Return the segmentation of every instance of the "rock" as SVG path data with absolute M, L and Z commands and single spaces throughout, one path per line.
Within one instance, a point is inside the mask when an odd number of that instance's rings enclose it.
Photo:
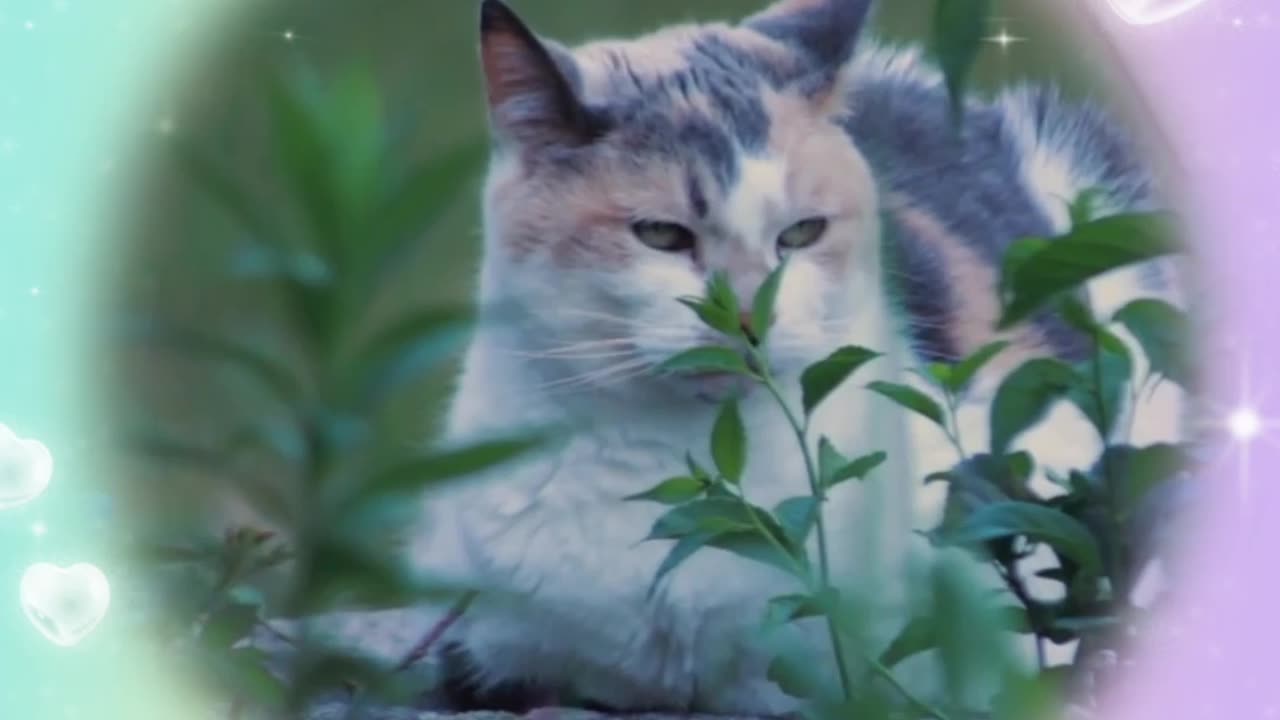
M 567 708 L 543 708 L 522 716 L 507 713 L 486 711 L 456 714 L 448 714 L 391 708 L 372 708 L 358 715 L 358 720 L 615 720 L 615 716 L 590 711 Z M 725 716 L 648 714 L 627 714 L 625 720 L 759 720 L 751 718 L 737 718 Z M 347 720 L 348 706 L 342 703 L 331 703 L 316 708 L 307 716 L 307 720 Z
M 393 668 L 430 631 L 444 614 L 440 609 L 415 608 L 389 611 L 337 613 L 307 619 L 307 631 L 313 641 L 332 649 L 345 651 L 371 660 L 382 667 Z M 350 703 L 341 699 L 329 699 L 317 703 L 306 715 L 306 720 L 614 720 L 618 717 L 591 711 L 568 708 L 543 708 L 522 716 L 508 713 L 485 711 L 458 714 L 401 707 L 360 707 L 357 714 L 349 715 Z M 258 629 L 248 642 L 271 657 L 273 670 L 283 677 L 287 676 L 290 655 L 296 650 L 289 638 L 296 637 L 301 629 L 297 621 L 272 621 L 268 630 Z M 759 720 L 755 718 L 657 713 L 624 715 L 626 720 Z M 423 663 L 421 668 L 414 666 L 414 671 L 427 673 L 429 663 Z

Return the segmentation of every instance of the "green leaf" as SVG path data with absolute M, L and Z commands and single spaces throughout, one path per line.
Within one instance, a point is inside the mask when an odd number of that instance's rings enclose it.
M 770 273 L 755 294 L 753 301 L 751 330 L 757 344 L 761 344 L 766 340 L 774 322 L 774 311 L 783 273 L 786 266 L 785 260 Z
M 315 541 L 308 560 L 295 578 L 296 588 L 282 614 L 291 617 L 328 612 L 338 609 L 349 610 L 371 610 L 398 608 L 449 598 L 457 592 L 457 588 L 418 577 L 398 558 L 385 552 L 385 547 L 364 547 L 370 543 L 361 538 L 353 539 L 338 532 L 339 528 L 334 528 Z
M 1014 291 L 1013 281 L 1018 275 L 1022 267 L 1033 257 L 1040 253 L 1050 245 L 1051 241 L 1045 238 L 1030 237 L 1016 240 L 1005 250 L 1001 266 L 1001 273 L 999 281 L 999 293 L 1002 303 L 1007 303 Z
M 1053 628 L 1077 635 L 1102 632 L 1111 630 L 1120 624 L 1120 619 L 1110 616 L 1085 616 L 1081 617 L 1057 617 L 1052 620 Z
M 1014 439 L 1021 433 L 1041 419 L 1055 401 L 1064 397 L 1076 386 L 1078 379 L 1074 369 L 1058 360 L 1038 357 L 1025 363 L 1004 379 L 993 400 L 990 416 L 990 440 L 992 453 L 1004 454 Z
M 1054 667 L 1030 676 L 1012 675 L 998 694 L 992 699 L 992 720 L 1022 720 L 1061 717 L 1067 702 L 1067 693 L 1062 689 L 1066 685 L 1055 671 L 1060 668 Z M 1064 669 L 1075 669 L 1068 666 L 1058 666 Z
M 835 588 L 826 588 L 815 594 L 792 594 L 775 597 L 770 599 L 766 609 L 764 624 L 766 628 L 775 628 L 797 620 L 825 615 L 834 612 L 839 603 L 839 596 Z
M 772 660 L 767 670 L 767 679 L 776 684 L 782 692 L 791 697 L 802 699 L 813 699 L 823 695 L 823 688 L 812 666 L 812 659 L 807 657 L 802 659 L 781 655 Z
M 716 533 L 750 530 L 754 530 L 755 526 L 747 508 L 739 499 L 724 497 L 713 497 L 695 500 L 673 508 L 656 521 L 646 540 L 663 539 L 674 539 L 697 533 L 711 532 Z
M 407 256 L 420 245 L 423 237 L 455 205 L 458 198 L 468 187 L 468 181 L 476 176 L 488 152 L 489 143 L 484 137 L 467 142 L 452 144 L 441 154 L 414 168 L 385 195 L 373 217 L 374 227 L 366 251 L 366 263 L 372 267 L 370 280 L 376 287 L 387 281 L 390 275 L 406 267 Z
M 931 382 L 936 386 L 942 388 L 946 388 L 950 387 L 954 381 L 954 371 L 952 366 L 948 364 L 939 362 L 933 362 L 928 365 L 923 373 L 920 373 L 922 377 Z
M 800 496 L 783 500 L 774 509 L 773 514 L 794 547 L 802 547 L 806 541 L 816 522 L 819 504 L 818 500 L 811 496 Z
M 1068 205 L 1069 216 L 1072 227 L 1077 227 L 1095 219 L 1097 215 L 1097 208 L 1099 201 L 1105 199 L 1106 192 L 1103 188 L 1091 187 L 1080 192 Z
M 868 384 L 868 389 L 891 400 L 903 408 L 910 410 L 927 418 L 942 428 L 946 429 L 945 413 L 935 400 L 916 388 L 907 385 L 878 381 Z
M 336 183 L 336 161 L 326 135 L 322 112 L 302 98 L 300 92 L 286 82 L 278 81 L 271 87 L 270 98 L 271 118 L 275 141 L 272 145 L 279 150 L 279 164 L 289 187 L 295 190 L 311 235 L 317 240 L 316 249 L 331 266 L 342 267 L 341 234 L 343 226 L 342 203 Z
M 1126 328 L 1134 337 L 1147 357 L 1151 373 L 1164 377 L 1187 389 L 1193 381 L 1191 354 L 1189 345 L 1191 338 L 1190 325 L 1185 313 L 1171 304 L 1156 299 L 1139 299 L 1128 304 L 1114 315 L 1113 320 Z
M 1087 304 L 1079 298 L 1069 295 L 1062 298 L 1060 302 L 1060 313 L 1065 322 L 1083 334 L 1091 336 L 1101 327 Z
M 672 373 L 690 373 L 727 372 L 748 375 L 752 374 L 740 352 L 724 347 L 709 346 L 692 349 L 681 353 L 663 362 L 658 368 L 662 371 Z
M 278 401 L 292 408 L 305 396 L 304 384 L 292 367 L 267 349 L 209 334 L 162 323 L 146 321 L 130 325 L 126 330 L 127 336 L 163 349 L 201 357 L 232 369 L 256 382 L 273 394 Z
M 381 97 L 372 71 L 365 67 L 351 66 L 341 71 L 337 76 L 324 110 L 323 136 L 341 138 L 334 148 L 334 188 L 340 200 L 343 220 L 348 233 L 361 229 L 377 194 L 385 142 Z
M 201 147 L 180 139 L 177 145 L 177 159 L 184 171 L 184 176 L 195 184 L 207 197 L 235 220 L 256 242 L 279 249 L 287 248 L 288 244 L 283 232 L 246 183 L 236 177 L 224 163 L 214 158 L 214 154 Z
M 201 630 L 200 636 L 201 642 L 205 647 L 230 649 L 233 645 L 248 636 L 259 620 L 259 607 L 249 604 L 233 603 L 222 607 L 217 612 L 213 613 Z
M 702 322 L 713 329 L 725 335 L 732 337 L 741 337 L 743 333 L 740 319 L 736 312 L 699 298 L 679 298 L 678 302 L 692 309 Z
M 1074 228 L 1067 234 L 1047 243 L 1040 249 L 1016 264 L 1012 274 L 1004 284 L 1009 293 L 998 328 L 1006 329 L 1023 320 L 1063 293 L 1080 287 L 1089 280 L 1116 269 L 1177 252 L 1171 217 L 1163 213 L 1135 213 L 1110 216 L 1089 222 Z
M 712 429 L 711 438 L 711 455 L 720 473 L 725 479 L 734 484 L 740 483 L 747 459 L 747 443 L 745 430 L 737 401 L 731 400 L 723 404 Z
M 1153 488 L 1175 479 L 1190 469 L 1190 455 L 1183 446 L 1161 443 L 1145 447 L 1113 446 L 1107 448 L 1103 458 L 1096 466 L 1095 473 L 1105 472 L 1109 480 L 1117 489 L 1116 506 L 1115 511 L 1121 521 L 1127 520 L 1138 508 Z
M 955 364 L 950 370 L 949 376 L 940 380 L 946 388 L 956 395 L 964 394 L 975 375 L 1000 353 L 1010 345 L 1009 341 L 999 340 L 987 344 L 980 348 L 963 360 Z
M 267 657 L 260 651 L 250 647 L 209 653 L 204 658 L 213 676 L 223 688 L 226 695 L 247 699 L 252 706 L 272 711 L 284 710 L 289 692 L 283 681 L 270 672 L 267 667 Z
M 931 50 L 944 74 L 953 116 L 956 122 L 960 122 L 963 116 L 965 91 L 970 73 L 984 45 L 984 39 L 988 34 L 991 0 L 935 0 L 932 24 Z
M 830 487 L 849 479 L 864 480 L 869 473 L 884 463 L 888 457 L 887 453 L 879 450 L 854 459 L 837 471 L 831 479 Z
M 947 534 L 947 538 L 952 544 L 969 545 L 1004 538 L 1023 536 L 1034 542 L 1044 542 L 1076 563 L 1085 573 L 1095 573 L 1101 569 L 1101 556 L 1096 542 L 1087 526 L 1069 515 L 1051 508 L 1027 502 L 1008 501 L 993 504 L 977 509 L 955 530 Z
M 707 300 L 717 307 L 725 311 L 737 320 L 740 308 L 738 300 L 726 273 L 722 271 L 717 271 L 711 275 L 707 285 Z
M 711 474 L 696 461 L 691 453 L 687 452 L 685 459 L 691 477 L 692 477 L 705 485 L 710 483 L 712 479 Z
M 623 500 L 632 501 L 640 500 L 657 502 L 668 505 L 676 505 L 696 498 L 702 494 L 706 488 L 704 482 L 692 477 L 683 476 L 671 478 L 642 493 L 627 496 Z
M 353 384 L 349 394 L 357 409 L 374 410 L 409 384 L 424 378 L 425 373 L 456 354 L 465 343 L 473 327 L 473 321 L 469 311 L 449 308 L 437 308 L 406 315 L 377 333 L 364 344 L 343 374 Z
M 820 487 L 827 487 L 830 483 L 829 479 L 834 477 L 838 470 L 848 464 L 848 459 L 838 451 L 827 437 L 823 436 L 819 441 L 818 448 L 818 471 Z
M 772 522 L 765 523 L 774 541 L 765 537 L 757 530 L 719 533 L 708 542 L 709 546 L 726 551 L 785 572 L 799 579 L 804 577 L 791 553 L 799 554 L 799 550 L 786 547 L 789 541 L 782 530 Z M 760 515 L 766 515 L 760 510 Z
M 890 668 L 908 658 L 931 649 L 937 644 L 936 619 L 933 615 L 926 615 L 911 619 L 881 654 L 879 660 L 882 665 Z
M 649 539 L 657 537 L 677 540 L 660 566 L 650 587 L 649 594 L 654 592 L 660 579 L 684 562 L 700 548 L 709 547 L 732 553 L 759 563 L 771 566 L 794 576 L 798 575 L 796 561 L 776 544 L 764 536 L 753 526 L 740 523 L 740 518 L 709 514 L 697 518 L 674 517 L 673 513 L 700 502 L 714 502 L 722 499 L 712 498 L 680 507 L 659 521 Z M 784 548 L 788 541 L 782 530 L 772 523 L 768 523 L 769 531 Z M 739 501 L 723 498 L 725 502 L 734 503 L 742 512 L 742 518 L 747 514 Z M 762 516 L 768 516 L 762 511 L 756 510 Z M 665 523 L 666 527 L 657 527 Z
M 647 592 L 647 597 L 652 597 L 656 591 L 661 580 L 678 567 L 696 552 L 707 544 L 717 533 L 710 531 L 706 532 L 695 532 L 679 538 L 673 545 L 656 572 Z
M 950 484 L 945 503 L 943 516 L 939 531 L 942 536 L 963 524 L 967 518 L 980 508 L 996 503 L 1014 500 L 1035 502 L 1036 496 L 1030 491 L 1029 482 L 1035 465 L 1028 453 L 1017 453 L 1012 455 L 1000 456 L 981 454 L 966 459 L 947 471 L 930 475 L 925 482 L 944 480 Z
M 819 442 L 819 472 L 820 486 L 825 490 L 851 479 L 862 480 L 872 471 L 887 460 L 887 453 L 878 451 L 850 460 L 837 451 L 827 438 L 823 437 Z
M 860 347 L 848 346 L 839 349 L 823 360 L 808 367 L 801 376 L 803 407 L 806 415 L 811 415 L 820 403 L 852 374 L 865 364 L 878 357 L 882 354 Z
M 1103 439 L 1109 439 L 1113 428 L 1121 412 L 1125 396 L 1125 391 L 1132 376 L 1132 360 L 1127 347 L 1118 337 L 1106 330 L 1095 326 L 1094 335 L 1098 343 L 1094 359 L 1082 362 L 1076 366 L 1078 381 L 1068 394 L 1069 398 L 1090 421 Z
M 299 289 L 324 290 L 333 285 L 335 274 L 322 258 L 310 252 L 281 249 L 259 243 L 247 243 L 237 248 L 231 259 L 230 270 L 233 277 L 244 280 L 267 280 L 294 287 L 296 293 Z
M 375 473 L 358 487 L 358 497 L 362 503 L 386 495 L 399 495 L 416 493 L 431 485 L 468 476 L 508 462 L 544 444 L 548 438 L 535 436 L 522 436 L 483 442 L 463 447 L 437 451 L 417 458 L 397 462 Z

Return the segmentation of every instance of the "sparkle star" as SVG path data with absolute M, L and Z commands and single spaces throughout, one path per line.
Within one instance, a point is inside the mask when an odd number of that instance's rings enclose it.
M 291 43 L 295 40 L 296 36 L 295 32 L 291 29 L 287 29 L 280 35 L 286 43 Z
M 1249 441 L 1257 437 L 1261 432 L 1263 423 L 1257 412 L 1249 407 L 1245 406 L 1237 409 L 1231 413 L 1227 420 L 1227 426 L 1231 434 L 1237 439 L 1243 442 Z
M 44 536 L 47 532 L 47 526 L 42 522 L 36 522 L 31 525 L 31 533 L 38 538 Z
M 33 31 L 35 28 L 35 23 L 29 20 L 24 23 L 24 29 L 28 31 Z
M 29 294 L 33 297 L 38 297 L 42 290 L 38 287 L 30 287 Z
M 998 45 L 1006 51 L 1011 44 L 1025 41 L 1025 38 L 1020 37 L 1010 34 L 1007 28 L 1002 28 L 998 34 L 983 39 L 986 41 Z

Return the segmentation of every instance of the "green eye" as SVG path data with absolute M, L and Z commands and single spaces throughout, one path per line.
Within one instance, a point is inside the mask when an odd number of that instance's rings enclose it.
M 696 237 L 690 229 L 676 223 L 657 221 L 638 221 L 631 224 L 631 229 L 637 238 L 646 245 L 654 249 L 666 252 L 682 252 L 691 250 L 695 247 Z
M 811 218 L 796 223 L 785 230 L 779 235 L 777 241 L 779 248 L 789 250 L 801 249 L 815 244 L 824 234 L 828 226 L 828 221 L 824 218 Z

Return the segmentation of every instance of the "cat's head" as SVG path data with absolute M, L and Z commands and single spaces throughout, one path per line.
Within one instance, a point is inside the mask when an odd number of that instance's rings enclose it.
M 486 299 L 517 307 L 524 350 L 555 383 L 596 388 L 663 388 L 705 397 L 723 378 L 654 376 L 653 367 L 682 349 L 720 341 L 676 298 L 701 294 L 711 273 L 724 272 L 745 307 L 769 272 L 787 257 L 768 353 L 779 373 L 795 372 L 848 341 L 861 316 L 885 312 L 880 281 L 878 202 L 869 168 L 839 124 L 849 105 L 843 81 L 871 0 L 783 0 L 738 25 L 679 26 L 633 40 L 596 42 L 571 50 L 538 37 L 501 1 L 482 2 L 481 54 L 496 149 L 486 189 L 486 253 L 483 284 Z

